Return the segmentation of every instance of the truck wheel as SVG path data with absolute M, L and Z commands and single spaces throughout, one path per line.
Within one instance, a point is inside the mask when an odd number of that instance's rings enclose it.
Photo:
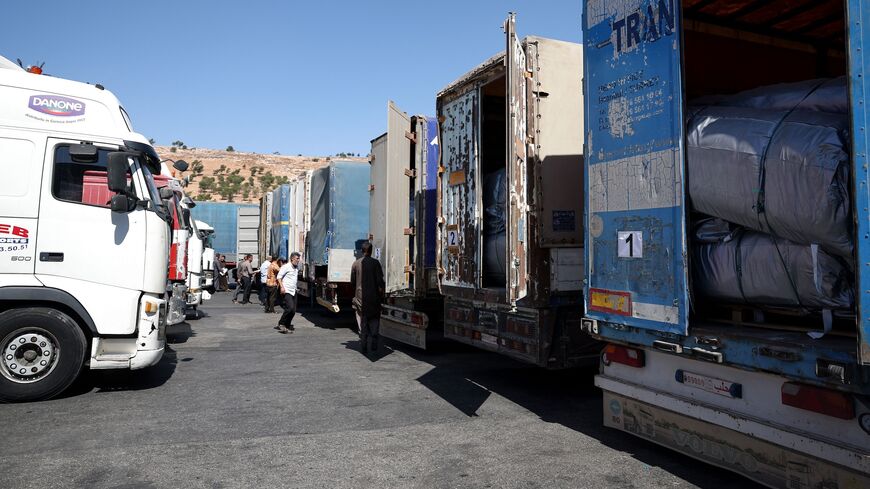
M 62 312 L 50 308 L 36 307 L 10 310 L 0 313 L 0 385 L 0 401 L 7 402 L 31 401 L 48 399 L 61 393 L 77 378 L 83 367 L 87 348 L 86 337 L 74 320 Z

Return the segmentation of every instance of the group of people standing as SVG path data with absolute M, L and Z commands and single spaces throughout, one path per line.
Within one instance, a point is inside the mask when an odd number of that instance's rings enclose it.
M 295 329 L 292 323 L 297 307 L 297 291 L 298 279 L 300 271 L 299 264 L 301 256 L 298 252 L 292 252 L 288 261 L 282 257 L 270 256 L 261 264 L 260 271 L 261 280 L 260 297 L 266 313 L 276 313 L 275 306 L 279 301 L 284 310 L 275 329 L 284 334 L 292 333 Z
M 259 297 L 265 313 L 277 313 L 275 306 L 280 303 L 284 310 L 275 327 L 281 334 L 288 334 L 296 331 L 292 322 L 297 309 L 297 288 L 300 271 L 300 253 L 292 252 L 289 259 L 268 255 L 257 270 L 252 265 L 253 256 L 249 253 L 237 266 L 237 285 L 233 299 L 233 303 L 239 303 L 238 298 L 242 295 L 241 304 L 249 304 L 254 274 L 259 273 L 260 282 Z M 360 352 L 365 353 L 377 353 L 380 345 L 379 331 L 381 308 L 385 293 L 385 284 L 383 272 L 380 262 L 372 257 L 372 244 L 367 241 L 362 244 L 362 257 L 355 261 L 351 270 L 351 283 L 354 289 L 354 296 L 352 302 L 360 334 Z M 221 286 L 225 285 L 223 279 L 227 274 L 224 256 L 215 260 L 215 277 L 222 277 Z M 225 286 L 218 290 L 228 290 Z

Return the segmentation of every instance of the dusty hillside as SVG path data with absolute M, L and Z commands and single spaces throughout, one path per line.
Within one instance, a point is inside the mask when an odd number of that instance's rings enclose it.
M 190 177 L 191 181 L 186 190 L 187 194 L 198 200 L 246 202 L 256 202 L 263 193 L 295 177 L 305 170 L 315 169 L 327 164 L 331 157 L 271 155 L 197 148 L 191 149 L 174 148 L 169 146 L 155 146 L 160 157 L 175 160 L 183 159 L 189 164 L 190 168 L 184 175 Z M 364 161 L 365 158 L 343 157 L 339 158 Z

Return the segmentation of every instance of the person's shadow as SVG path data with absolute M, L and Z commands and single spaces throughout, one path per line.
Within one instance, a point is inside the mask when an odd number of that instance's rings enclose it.
M 377 353 L 365 353 L 360 352 L 361 340 L 357 339 L 344 342 L 343 345 L 346 349 L 354 351 L 366 357 L 370 361 L 374 363 L 390 355 L 394 352 L 393 348 L 387 345 L 383 340 Z

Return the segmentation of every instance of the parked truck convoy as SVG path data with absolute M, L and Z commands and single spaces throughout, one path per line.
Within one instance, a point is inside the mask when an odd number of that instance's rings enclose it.
M 439 161 L 438 124 L 436 118 L 418 115 L 410 117 L 390 101 L 387 107 L 387 132 L 371 141 L 371 174 L 369 216 L 369 238 L 374 248 L 373 256 L 381 262 L 386 282 L 386 303 L 382 310 L 380 334 L 385 337 L 424 349 L 442 336 L 441 324 L 444 297 L 440 294 L 436 262 L 437 230 L 437 185 Z
M 565 367 L 596 360 L 601 346 L 579 331 L 582 314 L 583 236 L 583 203 L 577 191 L 583 184 L 582 118 L 581 68 L 582 52 L 581 45 L 538 37 L 517 38 L 513 14 L 505 21 L 506 51 L 491 58 L 443 89 L 435 98 L 440 125 L 441 162 L 438 189 L 438 262 L 441 290 L 444 295 L 444 337 L 547 367 Z
M 0 180 L 0 371 L 0 401 L 42 400 L 59 394 L 77 378 L 82 369 L 141 369 L 158 363 L 165 347 L 167 263 L 170 244 L 169 218 L 153 179 L 161 171 L 159 158 L 144 136 L 133 132 L 131 121 L 115 96 L 101 86 L 27 73 L 4 58 L 0 58 L 0 173 L 13 177 Z M 111 192 L 109 200 L 91 200 L 85 181 L 102 178 Z M 124 264 L 125 273 L 117 273 L 117 268 L 106 264 Z
M 583 20 L 585 74 L 586 312 L 582 328 L 606 343 L 596 384 L 603 390 L 604 424 L 774 487 L 870 488 L 870 215 L 868 211 L 868 64 L 870 3 L 860 0 L 797 3 L 777 0 L 764 2 L 684 1 L 633 0 L 621 2 L 584 2 Z

